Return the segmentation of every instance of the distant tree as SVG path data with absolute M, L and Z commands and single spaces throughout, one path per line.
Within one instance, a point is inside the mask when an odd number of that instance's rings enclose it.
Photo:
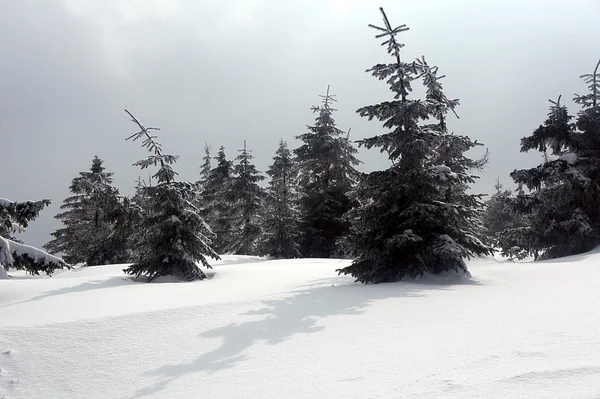
M 235 217 L 233 206 L 234 197 L 233 192 L 233 163 L 227 159 L 225 148 L 221 146 L 215 158 L 217 165 L 210 172 L 203 187 L 202 200 L 205 205 L 204 211 L 207 216 L 207 220 L 213 231 L 216 235 L 214 242 L 214 247 L 217 252 L 221 254 L 227 253 L 231 251 L 232 243 L 234 239 Z
M 561 257 L 589 251 L 600 243 L 600 60 L 592 73 L 581 76 L 588 85 L 589 94 L 576 95 L 574 101 L 582 107 L 575 119 L 560 101 L 552 101 L 548 118 L 531 135 L 521 140 L 521 151 L 537 150 L 544 154 L 545 162 L 534 168 L 512 171 L 511 176 L 516 183 L 525 185 L 531 192 L 518 195 L 512 202 L 514 211 L 521 215 L 526 223 L 526 227 L 507 229 L 499 235 L 503 253 L 517 257 L 533 255 L 535 259 L 545 259 Z
M 1 198 L 0 204 L 0 279 L 5 279 L 9 277 L 7 273 L 11 267 L 19 270 L 23 270 L 28 273 L 37 275 L 41 272 L 51 275 L 56 269 L 71 268 L 61 259 L 51 255 L 41 250 L 24 244 L 17 238 L 13 235 L 25 231 L 31 221 L 38 217 L 40 211 L 52 202 L 47 199 L 35 201 L 16 202 Z
M 205 143 L 204 150 L 205 154 L 203 158 L 203 163 L 200 169 L 200 177 L 196 184 L 197 196 L 196 205 L 199 209 L 200 214 L 208 223 L 212 218 L 211 211 L 208 200 L 208 194 L 206 189 L 212 168 L 211 147 Z
M 510 202 L 514 197 L 512 190 L 508 189 L 504 189 L 498 178 L 495 185 L 496 192 L 491 197 L 485 204 L 485 208 L 483 218 L 483 223 L 486 228 L 487 233 L 486 242 L 490 245 L 494 247 L 498 245 L 498 234 L 505 230 L 522 227 L 524 226 L 523 220 L 511 209 Z
M 208 180 L 212 167 L 211 147 L 207 144 L 205 142 L 205 145 L 204 150 L 205 154 L 203 158 L 203 163 L 201 167 L 200 174 L 200 183 L 203 184 Z
M 112 185 L 112 173 L 106 172 L 101 159 L 96 155 L 92 161 L 92 165 L 89 172 L 80 172 L 78 177 L 74 178 L 69 189 L 74 195 L 66 199 L 60 209 L 65 210 L 54 217 L 65 225 L 51 234 L 55 238 L 43 247 L 51 253 L 64 253 L 64 260 L 72 264 L 83 263 L 90 265 L 97 265 L 129 262 L 128 250 L 122 241 L 115 242 L 112 238 L 114 227 L 124 206 L 123 199 L 119 194 L 119 190 Z
M 448 100 L 443 93 L 437 68 L 428 66 L 424 61 L 408 63 L 401 61 L 400 50 L 404 46 L 395 40 L 398 33 L 409 30 L 404 24 L 393 29 L 382 9 L 384 27 L 369 25 L 379 31 L 378 38 L 385 38 L 388 52 L 393 58 L 393 63 L 376 65 L 369 70 L 377 79 L 387 81 L 395 99 L 361 108 L 357 111 L 361 116 L 380 120 L 389 132 L 362 140 L 358 144 L 367 148 L 378 147 L 389 156 L 392 164 L 388 169 L 362 175 L 354 194 L 361 204 L 348 213 L 352 224 L 350 240 L 354 260 L 350 266 L 337 270 L 341 274 L 350 274 L 362 283 L 380 283 L 447 271 L 468 272 L 464 259 L 472 256 L 490 254 L 492 250 L 481 242 L 479 236 L 483 229 L 480 218 L 482 204 L 480 195 L 467 194 L 466 190 L 477 177 L 469 172 L 480 167 L 485 160 L 472 160 L 464 154 L 479 144 L 466 137 L 448 133 L 444 116 L 454 109 L 459 100 Z M 423 78 L 427 91 L 424 101 L 409 99 L 412 81 Z M 428 124 L 421 123 L 430 120 Z
M 259 255 L 259 241 L 261 234 L 261 213 L 265 194 L 265 190 L 257 183 L 265 179 L 252 162 L 253 157 L 250 150 L 247 149 L 245 139 L 244 141 L 244 147 L 236 158 L 237 162 L 234 167 L 234 173 L 232 181 L 232 211 L 236 219 L 236 225 L 234 231 L 234 235 L 229 250 L 235 254 L 244 255 Z
M 130 112 L 125 110 L 140 130 L 126 139 L 143 139 L 142 145 L 152 153 L 147 159 L 141 160 L 133 164 L 143 169 L 153 166 L 159 165 L 159 169 L 153 176 L 157 181 L 157 185 L 141 187 L 139 191 L 147 199 L 147 208 L 143 220 L 139 223 L 135 241 L 138 246 L 134 249 L 136 257 L 135 263 L 124 270 L 128 274 L 138 276 L 145 275 L 150 281 L 159 276 L 172 275 L 189 281 L 206 279 L 206 274 L 198 267 L 197 262 L 210 269 L 211 267 L 206 258 L 220 259 L 211 246 L 214 234 L 199 214 L 199 210 L 194 204 L 196 192 L 194 183 L 175 181 L 176 172 L 171 166 L 179 157 L 175 155 L 164 154 L 161 146 L 149 132 L 158 128 L 145 128 Z
M 301 256 L 300 250 L 299 213 L 297 207 L 298 196 L 297 183 L 297 173 L 292 155 L 285 141 L 281 140 L 278 148 L 273 158 L 273 162 L 266 173 L 270 178 L 266 200 L 263 225 L 262 252 L 266 255 L 278 258 L 297 258 Z
M 348 234 L 350 225 L 343 217 L 346 212 L 352 208 L 353 204 L 348 194 L 354 185 L 358 174 L 355 168 L 360 162 L 355 156 L 357 152 L 348 138 L 348 134 L 337 127 L 333 115 L 335 109 L 330 106 L 336 101 L 333 95 L 329 95 L 329 86 L 326 95 L 322 96 L 323 105 L 311 108 L 318 116 L 313 126 L 307 126 L 308 132 L 296 137 L 304 143 L 294 150 L 298 164 L 299 176 L 298 182 L 301 194 L 299 202 L 300 206 L 302 241 L 301 252 L 304 257 L 328 257 L 341 255 L 337 242 L 342 237 Z

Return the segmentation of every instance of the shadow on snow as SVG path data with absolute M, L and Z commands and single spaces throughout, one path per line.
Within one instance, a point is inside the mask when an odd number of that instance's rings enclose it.
M 231 324 L 199 333 L 199 338 L 220 338 L 221 342 L 220 347 L 205 353 L 200 353 L 194 361 L 177 364 L 165 365 L 143 374 L 157 382 L 136 392 L 131 398 L 137 398 L 158 393 L 168 385 L 184 376 L 201 372 L 214 373 L 234 367 L 248 358 L 247 350 L 260 341 L 269 345 L 277 345 L 299 334 L 313 334 L 326 329 L 320 322 L 324 318 L 339 315 L 361 315 L 373 302 L 391 298 L 414 298 L 426 295 L 428 291 L 452 289 L 460 285 L 481 285 L 475 280 L 462 280 L 449 283 L 429 280 L 367 285 L 349 283 L 342 277 L 317 280 L 300 286 L 287 297 L 282 299 L 264 300 L 262 308 L 241 314 L 241 316 L 262 316 L 261 320 L 255 320 Z M 309 284 L 313 285 L 309 288 L 302 288 Z

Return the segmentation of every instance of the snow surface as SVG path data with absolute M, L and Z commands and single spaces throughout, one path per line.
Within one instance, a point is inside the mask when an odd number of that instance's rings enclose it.
M 336 275 L 335 269 L 349 264 L 344 260 L 264 260 L 250 257 L 226 256 L 208 272 L 211 279 L 185 284 L 164 278 L 155 283 L 134 282 L 123 275 L 122 266 L 102 266 L 60 271 L 52 277 L 33 277 L 17 272 L 12 279 L 0 281 L 0 398 L 305 398 L 600 398 L 600 251 L 584 255 L 537 263 L 508 263 L 485 257 L 469 263 L 472 280 L 457 280 L 447 276 L 437 279 L 365 286 L 353 283 L 350 277 Z

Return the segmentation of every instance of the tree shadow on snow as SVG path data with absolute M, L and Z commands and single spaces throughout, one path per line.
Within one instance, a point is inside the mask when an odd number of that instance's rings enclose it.
M 252 317 L 253 320 L 230 324 L 200 333 L 198 338 L 211 339 L 218 338 L 222 342 L 215 350 L 200 354 L 194 361 L 177 364 L 165 365 L 157 369 L 146 372 L 144 376 L 158 380 L 154 384 L 136 392 L 131 398 L 136 398 L 157 394 L 169 384 L 186 375 L 202 372 L 213 373 L 234 367 L 248 358 L 247 351 L 254 345 L 261 342 L 270 345 L 277 345 L 299 334 L 311 334 L 325 330 L 320 321 L 330 316 L 345 315 L 361 315 L 373 302 L 391 298 L 416 298 L 427 295 L 428 291 L 453 289 L 460 285 L 481 285 L 477 281 L 465 280 L 451 282 L 429 281 L 417 281 L 367 285 L 348 283 L 348 279 L 338 278 L 322 279 L 303 284 L 285 298 L 262 301 L 263 307 L 241 314 L 242 317 Z M 196 340 L 189 347 L 202 347 L 200 340 Z
M 20 304 L 39 301 L 49 297 L 64 295 L 73 293 L 77 293 L 100 289 L 112 288 L 125 285 L 131 282 L 131 280 L 123 277 L 118 277 L 116 276 L 105 279 L 90 281 L 72 286 L 65 287 L 50 291 L 44 292 L 37 296 L 27 300 L 7 304 L 0 306 L 0 308 L 4 308 L 14 306 Z
M 241 264 L 255 263 L 266 262 L 270 260 L 263 257 L 250 256 L 240 255 L 223 255 L 221 260 L 217 261 L 212 264 L 213 267 L 227 266 Z

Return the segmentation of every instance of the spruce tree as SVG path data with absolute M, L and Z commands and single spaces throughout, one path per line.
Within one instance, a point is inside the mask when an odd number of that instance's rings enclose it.
M 206 279 L 206 275 L 196 264 L 200 263 L 210 269 L 207 257 L 219 260 L 218 256 L 211 246 L 214 234 L 199 214 L 199 210 L 194 204 L 196 191 L 193 183 L 175 181 L 176 171 L 171 167 L 179 157 L 164 153 L 161 146 L 149 132 L 158 128 L 144 127 L 130 112 L 125 110 L 140 130 L 126 139 L 135 141 L 142 138 L 142 145 L 152 153 L 147 159 L 138 161 L 134 165 L 143 169 L 158 165 L 158 171 L 153 176 L 157 181 L 157 185 L 140 188 L 141 193 L 148 200 L 146 212 L 143 219 L 139 224 L 136 240 L 137 245 L 135 249 L 136 259 L 135 263 L 123 271 L 128 274 L 138 276 L 145 275 L 150 281 L 159 276 L 172 275 L 188 281 Z
M 225 148 L 221 146 L 215 158 L 217 164 L 209 173 L 203 188 L 202 200 L 205 205 L 204 211 L 207 216 L 207 220 L 213 231 L 216 235 L 214 242 L 214 248 L 218 253 L 223 254 L 230 252 L 234 238 L 235 218 L 233 207 L 233 203 L 234 197 L 232 189 L 233 179 L 233 163 L 227 159 Z
M 510 207 L 511 202 L 514 198 L 512 189 L 504 189 L 498 178 L 495 185 L 495 192 L 485 204 L 485 208 L 483 218 L 483 223 L 486 228 L 486 243 L 494 247 L 498 247 L 498 234 L 506 230 L 525 226 L 522 220 Z
M 7 272 L 10 268 L 14 268 L 18 270 L 23 270 L 28 273 L 38 275 L 43 272 L 50 276 L 56 269 L 71 268 L 61 259 L 51 255 L 39 249 L 26 245 L 14 235 L 25 231 L 31 221 L 37 218 L 40 211 L 51 203 L 47 198 L 39 201 L 34 201 L 14 202 L 0 197 L 0 279 L 4 279 L 9 277 Z
M 206 187 L 210 174 L 212 167 L 211 147 L 205 142 L 204 150 L 205 154 L 203 158 L 203 163 L 200 168 L 200 179 L 196 183 L 197 196 L 196 205 L 199 209 L 200 214 L 205 221 L 209 222 L 212 217 L 207 199 Z
M 492 251 L 478 238 L 483 228 L 479 220 L 482 204 L 480 195 L 467 194 L 466 190 L 476 177 L 469 171 L 480 167 L 485 160 L 471 160 L 464 153 L 478 145 L 467 137 L 448 133 L 444 116 L 456 107 L 458 100 L 448 100 L 443 93 L 437 68 L 428 66 L 424 61 L 407 63 L 400 59 L 402 44 L 396 41 L 396 35 L 409 29 L 404 25 L 392 28 L 382 8 L 384 27 L 368 25 L 378 31 L 377 38 L 385 38 L 384 44 L 394 61 L 387 64 L 378 64 L 367 71 L 380 80 L 385 80 L 394 94 L 393 99 L 379 104 L 366 106 L 357 111 L 361 116 L 380 120 L 389 132 L 359 141 L 359 145 L 368 148 L 376 147 L 387 153 L 392 165 L 386 170 L 363 174 L 354 193 L 360 204 L 347 214 L 352 223 L 349 243 L 352 248 L 353 264 L 337 271 L 341 274 L 350 274 L 362 283 L 388 282 L 427 274 L 437 274 L 449 270 L 466 273 L 467 269 L 464 259 L 476 255 L 488 254 Z M 423 78 L 427 92 L 424 100 L 410 98 L 413 80 Z
M 265 193 L 264 189 L 257 183 L 265 179 L 252 162 L 253 157 L 250 150 L 247 149 L 245 139 L 244 141 L 244 147 L 236 158 L 237 162 L 234 167 L 234 175 L 232 181 L 232 211 L 236 221 L 234 233 L 229 250 L 235 254 L 242 255 L 259 255 L 259 241 L 261 234 L 261 214 Z
M 341 255 L 338 240 L 348 234 L 350 225 L 343 216 L 354 205 L 348 194 L 354 185 L 358 174 L 355 168 L 360 162 L 355 156 L 357 152 L 348 138 L 348 134 L 337 127 L 332 114 L 337 110 L 331 107 L 336 100 L 329 92 L 329 86 L 326 94 L 322 96 L 322 106 L 312 106 L 312 111 L 318 114 L 314 126 L 307 126 L 309 132 L 295 137 L 304 143 L 294 150 L 298 164 L 299 176 L 298 184 L 301 192 L 300 203 L 302 241 L 301 252 L 304 257 L 318 257 L 325 258 Z
M 200 174 L 200 178 L 199 183 L 203 186 L 209 178 L 212 167 L 211 147 L 205 142 L 204 150 L 205 154 L 203 158 L 203 163 L 201 167 Z
M 286 142 L 282 139 L 276 152 L 271 165 L 266 173 L 270 178 L 267 194 L 264 216 L 262 244 L 262 252 L 266 255 L 278 258 L 297 258 L 301 256 L 300 250 L 299 213 L 297 207 L 298 194 L 297 189 L 297 172 L 294 160 Z
M 115 263 L 123 263 L 129 260 L 125 246 L 121 240 L 117 241 L 111 239 L 114 232 L 114 226 L 124 206 L 123 199 L 116 188 L 112 186 L 112 173 L 106 172 L 102 160 L 95 155 L 89 172 L 81 172 L 71 183 L 70 190 L 74 195 L 66 199 L 61 207 L 64 212 L 54 216 L 65 225 L 50 235 L 56 238 L 43 246 L 46 250 L 52 253 L 64 253 L 64 260 L 72 264 L 83 263 L 90 265 L 99 265 Z
M 567 107 L 559 101 L 552 101 L 547 119 L 531 135 L 521 140 L 521 152 L 537 150 L 543 153 L 546 161 L 534 168 L 512 171 L 511 176 L 516 183 L 525 185 L 531 192 L 518 195 L 513 202 L 513 209 L 522 216 L 527 227 L 508 229 L 500 234 L 500 244 L 505 255 L 517 254 L 520 258 L 531 254 L 536 259 L 546 259 L 567 256 L 588 251 L 600 243 L 600 147 L 600 60 L 592 73 L 581 76 L 588 85 L 589 94 L 575 96 L 574 101 L 582 107 L 576 118 L 569 113 Z

